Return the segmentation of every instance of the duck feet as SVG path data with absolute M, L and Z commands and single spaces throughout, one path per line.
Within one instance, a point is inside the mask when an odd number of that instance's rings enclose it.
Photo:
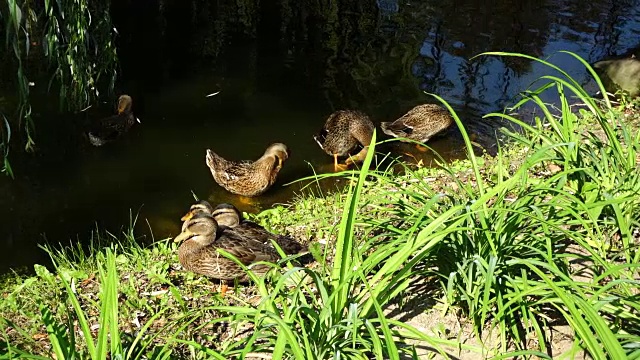
M 220 288 L 219 286 L 218 292 L 219 292 L 221 297 L 225 297 L 225 293 L 226 294 L 228 290 L 228 286 L 226 282 L 227 281 L 221 281 Z
M 338 161 L 338 154 L 335 154 L 333 155 L 334 159 L 334 172 L 342 171 L 347 170 L 349 166 L 348 161 L 343 164 L 339 164 Z
M 346 164 L 334 164 L 334 170 L 335 172 L 344 171 L 348 169 L 350 167 Z
M 422 145 L 418 144 L 416 144 L 416 149 L 421 152 L 427 152 L 429 149 L 426 147 Z

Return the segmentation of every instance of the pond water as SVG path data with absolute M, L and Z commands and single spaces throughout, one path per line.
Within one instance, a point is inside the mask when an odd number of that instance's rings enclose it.
M 96 226 L 117 234 L 129 223 L 130 212 L 138 217 L 136 231 L 144 242 L 177 234 L 180 218 L 195 196 L 217 202 L 238 200 L 215 184 L 204 161 L 207 147 L 230 159 L 256 159 L 271 142 L 284 142 L 293 150 L 274 187 L 245 210 L 252 211 L 291 199 L 300 190 L 300 184 L 282 186 L 292 180 L 332 169 L 332 159 L 321 151 L 312 138 L 332 111 L 349 107 L 366 111 L 376 123 L 393 120 L 417 104 L 437 101 L 422 92 L 434 92 L 451 103 L 471 132 L 490 139 L 496 126 L 480 119 L 483 114 L 501 109 L 547 70 L 526 60 L 489 57 L 469 58 L 484 51 L 513 51 L 544 58 L 560 50 L 570 50 L 593 62 L 608 56 L 627 53 L 640 45 L 640 13 L 638 1 L 472 1 L 413 1 L 391 0 L 339 2 L 333 1 L 275 1 L 161 2 L 150 0 L 113 4 L 113 20 L 119 33 L 118 48 L 122 68 L 118 92 L 132 95 L 135 113 L 143 122 L 119 142 L 96 149 L 82 142 L 68 124 L 81 115 L 60 115 L 54 110 L 58 100 L 51 100 L 36 86 L 34 100 L 38 150 L 37 154 L 12 154 L 16 180 L 0 177 L 0 271 L 47 261 L 37 244 L 85 241 Z M 459 132 L 453 129 L 429 144 L 447 159 L 464 157 Z M 591 90 L 595 89 L 582 66 L 568 56 L 556 55 L 552 59 Z M 324 190 L 337 187 L 335 183 L 324 183 Z M 392 149 L 399 152 L 412 150 L 401 146 Z M 205 97 L 219 90 L 218 96 Z

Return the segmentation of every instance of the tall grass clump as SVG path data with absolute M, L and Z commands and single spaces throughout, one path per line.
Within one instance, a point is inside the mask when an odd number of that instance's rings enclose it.
M 473 184 L 458 184 L 466 196 L 452 198 L 452 204 L 466 204 L 465 210 L 458 215 L 463 220 L 439 246 L 435 262 L 448 303 L 459 306 L 470 316 L 479 335 L 486 330 L 498 329 L 502 353 L 511 348 L 526 349 L 532 339 L 543 354 L 551 354 L 548 326 L 561 318 L 572 327 L 576 336 L 575 346 L 584 349 L 596 358 L 610 354 L 622 356 L 633 351 L 629 335 L 637 332 L 640 318 L 636 301 L 638 286 L 638 240 L 632 236 L 638 229 L 640 211 L 638 199 L 639 182 L 637 161 L 638 137 L 627 125 L 616 123 L 618 119 L 606 98 L 602 103 L 594 100 L 566 72 L 549 62 L 520 54 L 489 53 L 485 55 L 518 56 L 539 62 L 558 72 L 561 76 L 545 75 L 540 78 L 541 86 L 523 93 L 523 100 L 516 104 L 515 109 L 531 102 L 538 106 L 544 117 L 531 124 L 504 114 L 487 114 L 512 121 L 524 129 L 523 133 L 508 133 L 526 152 L 520 164 L 507 164 L 501 153 L 490 177 L 492 185 L 483 192 L 480 178 Z M 540 93 L 555 90 L 559 100 L 559 110 L 541 101 Z M 577 114 L 573 112 L 568 99 L 573 98 L 583 109 Z M 575 54 L 566 53 L 580 60 L 602 86 L 589 65 Z M 584 125 L 596 123 L 600 128 L 595 131 Z M 613 320 L 619 313 L 624 320 Z
M 59 359 L 71 359 L 78 358 L 101 359 L 118 357 L 122 358 L 124 354 L 120 337 L 119 326 L 118 301 L 118 277 L 116 265 L 116 254 L 108 248 L 105 254 L 98 254 L 99 272 L 98 277 L 101 287 L 98 300 L 100 309 L 98 321 L 95 327 L 90 323 L 77 295 L 75 280 L 73 276 L 58 269 L 54 274 L 42 266 L 35 266 L 37 278 L 53 288 L 57 288 L 61 282 L 64 291 L 59 295 L 66 298 L 60 302 L 70 307 L 52 308 L 43 303 L 39 303 L 40 319 L 46 330 L 46 335 L 49 340 L 51 355 Z M 31 356 L 22 349 L 13 348 L 9 342 L 7 348 L 7 358 L 22 357 L 45 358 L 37 356 Z M 55 316 L 54 312 L 63 312 L 66 319 L 62 322 Z M 76 328 L 80 329 L 82 346 L 76 336 Z M 10 324 L 15 328 L 19 328 L 19 324 Z
M 27 358 L 102 359 L 137 359 L 142 358 L 163 359 L 188 352 L 188 350 L 165 346 L 174 342 L 172 328 L 181 324 L 186 302 L 201 301 L 198 284 L 190 284 L 192 277 L 174 278 L 171 272 L 172 257 L 176 249 L 168 239 L 155 243 L 152 248 L 140 246 L 132 231 L 136 219 L 132 219 L 129 229 L 120 236 L 95 230 L 87 247 L 76 244 L 65 248 L 44 247 L 51 257 L 54 266 L 48 268 L 40 265 L 34 265 L 35 274 L 21 279 L 16 285 L 3 287 L 3 296 L 0 305 L 0 359 Z M 188 301 L 180 294 L 174 282 L 190 287 Z M 216 303 L 209 298 L 206 303 Z
M 544 116 L 531 123 L 502 114 L 488 114 L 512 121 L 525 130 L 521 133 L 507 132 L 517 153 L 504 149 L 487 165 L 473 153 L 470 141 L 460 121 L 450 108 L 465 140 L 469 159 L 465 170 L 442 162 L 441 166 L 450 176 L 450 184 L 436 188 L 423 171 L 405 167 L 405 175 L 398 177 L 381 170 L 369 171 L 367 162 L 360 173 L 367 192 L 354 223 L 361 225 L 358 236 L 353 237 L 356 265 L 343 271 L 362 270 L 361 282 L 376 290 L 374 297 L 364 291 L 356 299 L 368 299 L 359 306 L 366 315 L 369 306 L 375 306 L 373 299 L 383 308 L 402 298 L 421 297 L 419 284 L 440 284 L 445 309 L 459 310 L 471 321 L 478 340 L 485 345 L 485 356 L 507 356 L 524 355 L 551 358 L 560 350 L 552 343 L 554 327 L 564 324 L 574 331 L 575 340 L 568 354 L 582 349 L 597 358 L 612 354 L 622 357 L 632 354 L 639 340 L 638 285 L 639 184 L 637 166 L 638 133 L 625 124 L 617 123 L 620 116 L 607 100 L 595 101 L 566 73 L 548 61 L 526 57 L 559 72 L 560 76 L 544 75 L 540 79 L 542 86 L 524 92 L 515 109 L 533 101 Z M 540 98 L 541 92 L 554 90 L 558 97 L 559 109 L 546 104 Z M 585 107 L 576 114 L 570 100 Z M 586 62 L 570 52 L 594 74 Z M 337 254 L 333 266 L 345 258 Z M 340 242 L 345 233 L 339 231 L 336 242 Z M 505 56 L 527 56 L 501 53 Z

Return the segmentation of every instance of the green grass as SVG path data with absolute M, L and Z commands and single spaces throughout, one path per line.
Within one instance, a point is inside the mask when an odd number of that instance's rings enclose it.
M 591 99 L 569 76 L 551 63 L 536 59 L 558 75 L 544 75 L 515 107 L 534 102 L 543 118 L 518 119 L 499 113 L 486 115 L 510 120 L 524 130 L 520 133 L 507 133 L 512 141 L 501 148 L 497 157 L 476 157 L 461 122 L 456 118 L 470 156 L 467 160 L 441 164 L 438 168 L 417 168 L 404 164 L 371 169 L 376 151 L 372 145 L 362 168 L 340 174 L 350 184 L 346 189 L 320 197 L 303 195 L 288 205 L 278 206 L 251 217 L 273 231 L 286 232 L 310 242 L 325 244 L 311 248 L 316 261 L 305 268 L 287 257 L 274 265 L 265 278 L 253 278 L 253 286 L 239 286 L 224 299 L 215 294 L 216 282 L 179 270 L 175 245 L 166 239 L 142 248 L 130 231 L 120 236 L 96 233 L 90 249 L 49 250 L 56 267 L 50 270 L 36 266 L 35 276 L 18 279 L 4 287 L 0 310 L 4 358 L 28 355 L 63 358 L 237 358 L 270 355 L 274 358 L 319 359 L 417 358 L 424 346 L 432 350 L 421 357 L 465 355 L 477 358 L 571 358 L 583 351 L 595 359 L 640 358 L 640 268 L 639 133 L 636 121 L 623 121 L 634 103 L 614 107 L 611 102 Z M 393 313 L 414 311 L 430 315 L 435 324 L 426 329 Z M 552 91 L 558 96 L 558 112 L 541 101 L 540 93 Z M 562 343 L 555 334 L 561 327 L 568 331 L 571 340 Z M 574 113 L 567 99 L 576 99 L 583 104 L 583 110 Z M 518 56 L 522 54 L 496 53 L 487 55 Z M 460 325 L 444 320 L 453 316 Z M 402 175 L 393 171 L 402 166 Z

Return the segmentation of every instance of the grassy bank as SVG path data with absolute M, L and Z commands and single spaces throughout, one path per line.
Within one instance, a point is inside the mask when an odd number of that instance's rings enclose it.
M 0 359 L 22 356 L 67 358 L 308 358 L 393 359 L 443 357 L 469 358 L 555 357 L 640 358 L 640 251 L 640 176 L 638 156 L 640 149 L 636 104 L 617 105 L 592 99 L 558 68 L 558 77 L 541 77 L 540 88 L 528 90 L 516 108 L 526 104 L 538 106 L 539 119 L 520 119 L 500 113 L 486 116 L 507 119 L 522 129 L 495 157 L 477 157 L 463 129 L 470 159 L 432 168 L 417 168 L 407 165 L 403 174 L 393 174 L 391 168 L 346 172 L 351 185 L 344 191 L 322 197 L 306 197 L 255 215 L 255 219 L 276 232 L 286 232 L 323 247 L 312 247 L 316 261 L 305 268 L 292 259 L 282 259 L 264 279 L 254 279 L 252 286 L 240 286 L 222 299 L 216 291 L 217 282 L 181 270 L 174 245 L 169 239 L 141 248 L 131 232 L 117 237 L 96 233 L 94 250 L 49 250 L 57 267 L 54 272 L 36 265 L 36 276 L 9 279 L 3 287 L 0 313 L 3 338 Z M 557 108 L 545 104 L 538 95 L 543 91 L 556 91 L 559 100 Z M 574 112 L 567 100 L 577 96 L 582 110 Z M 373 146 L 362 168 L 369 169 L 374 153 Z

